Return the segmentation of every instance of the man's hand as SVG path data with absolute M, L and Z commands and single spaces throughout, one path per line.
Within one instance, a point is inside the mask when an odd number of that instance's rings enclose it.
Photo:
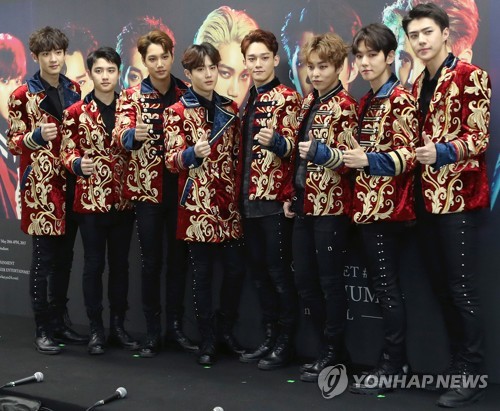
M 306 159 L 312 143 L 315 139 L 313 135 L 312 130 L 310 130 L 308 135 L 310 140 L 302 142 L 299 142 L 298 146 L 300 158 L 302 159 Z
M 94 164 L 93 160 L 89 157 L 89 151 L 85 151 L 84 155 L 81 160 L 80 166 L 83 174 L 87 176 L 93 174 L 94 170 Z
M 143 123 L 141 115 L 139 115 L 138 114 L 136 123 L 134 139 L 137 141 L 142 142 L 150 138 L 151 137 L 149 131 L 149 125 L 144 123 Z
M 295 212 L 291 211 L 291 207 L 292 203 L 290 201 L 286 201 L 285 203 L 284 201 L 283 208 L 285 217 L 290 218 L 292 218 L 296 216 Z
M 255 136 L 260 144 L 264 146 L 269 147 L 270 146 L 273 139 L 274 134 L 274 130 L 272 127 L 272 120 L 268 120 L 267 123 L 266 127 L 261 128 L 260 130 Z
M 210 132 L 211 131 L 206 131 L 202 130 L 202 134 L 198 141 L 196 143 L 194 147 L 195 156 L 198 158 L 205 158 L 209 156 L 211 152 L 211 147 L 209 144 L 208 139 Z
M 57 128 L 56 124 L 48 122 L 48 117 L 45 113 L 42 118 L 42 121 L 40 125 L 41 133 L 41 135 L 44 141 L 49 141 L 54 140 L 57 136 Z
M 343 151 L 343 161 L 346 166 L 350 168 L 356 169 L 365 167 L 369 165 L 368 158 L 364 150 L 359 144 L 356 139 L 353 139 L 354 143 L 354 149 Z
M 421 164 L 425 164 L 430 165 L 435 164 L 437 159 L 437 153 L 435 145 L 424 131 L 422 135 L 423 138 L 424 146 L 416 148 L 415 153 L 416 151 L 416 158 Z

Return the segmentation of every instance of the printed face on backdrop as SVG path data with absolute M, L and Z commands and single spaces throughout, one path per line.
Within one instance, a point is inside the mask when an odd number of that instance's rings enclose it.
M 85 64 L 84 57 L 80 51 L 76 51 L 72 53 L 66 53 L 65 59 L 66 69 L 66 76 L 80 85 L 82 98 L 94 89 L 94 85 Z
M 243 55 L 241 54 L 240 43 L 232 42 L 218 47 L 221 58 L 219 65 L 219 77 L 216 88 L 217 93 L 232 99 L 237 103 L 239 107 L 242 105 L 251 83 L 251 77 L 244 63 Z
M 0 115 L 6 119 L 8 118 L 8 100 L 11 93 L 18 87 L 22 84 L 22 80 L 20 76 L 16 78 L 0 78 Z M 0 133 L 3 134 L 6 130 L 0 130 Z

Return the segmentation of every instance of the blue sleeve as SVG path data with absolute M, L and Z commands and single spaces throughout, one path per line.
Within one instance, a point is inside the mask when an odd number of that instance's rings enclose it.
M 36 144 L 37 143 L 39 145 L 44 146 L 48 144 L 48 141 L 45 141 L 42 136 L 40 127 L 37 127 L 32 134 L 32 137 Z
M 262 146 L 262 147 L 271 151 L 274 153 L 279 157 L 284 157 L 288 150 L 287 142 L 285 138 L 275 131 L 270 146 Z
M 72 166 L 74 173 L 79 176 L 84 177 L 88 177 L 82 172 L 81 165 L 81 158 L 77 158 L 73 163 Z
M 122 137 L 122 144 L 124 148 L 128 151 L 136 150 L 140 148 L 142 146 L 142 142 L 139 142 L 135 140 L 135 128 L 131 128 L 126 131 L 125 132 Z
M 435 143 L 436 151 L 436 163 L 431 166 L 436 170 L 440 169 L 442 167 L 447 164 L 456 163 L 457 159 L 456 153 L 453 144 L 449 143 Z
M 370 175 L 379 176 L 395 176 L 396 172 L 394 162 L 388 153 L 366 153 L 369 163 L 368 167 L 364 167 L 365 172 Z
M 203 163 L 203 159 L 200 159 L 195 156 L 194 147 L 195 146 L 190 146 L 182 152 L 182 162 L 184 167 L 187 168 L 193 168 L 198 167 Z
M 323 165 L 330 160 L 331 156 L 331 151 L 327 145 L 326 147 L 326 144 L 319 142 L 316 140 L 314 140 L 311 145 L 311 149 L 315 143 L 316 147 L 314 156 L 311 161 L 316 164 L 321 165 Z

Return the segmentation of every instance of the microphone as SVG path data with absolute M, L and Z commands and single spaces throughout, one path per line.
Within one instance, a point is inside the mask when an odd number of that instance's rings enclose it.
M 10 382 L 4 385 L 2 388 L 10 387 L 14 387 L 20 385 L 29 383 L 34 382 L 42 382 L 44 378 L 44 377 L 43 373 L 39 372 L 37 372 L 33 375 L 25 378 Z
M 118 399 L 125 398 L 127 394 L 127 390 L 123 387 L 118 387 L 120 388 L 117 388 L 114 394 L 102 400 L 96 402 L 91 408 L 91 409 L 95 407 L 103 405 Z

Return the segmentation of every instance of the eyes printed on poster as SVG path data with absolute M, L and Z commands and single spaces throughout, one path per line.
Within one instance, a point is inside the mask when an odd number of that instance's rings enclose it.
M 219 65 L 219 76 L 215 90 L 219 94 L 235 101 L 240 108 L 244 101 L 251 84 L 251 78 L 249 73 L 244 64 L 244 58 L 241 52 L 241 42 L 246 35 L 253 30 L 259 28 L 255 20 L 242 10 L 235 10 L 227 6 L 222 6 L 209 13 L 198 30 L 194 38 L 194 43 L 199 44 L 206 42 L 210 43 L 219 51 L 221 58 Z

